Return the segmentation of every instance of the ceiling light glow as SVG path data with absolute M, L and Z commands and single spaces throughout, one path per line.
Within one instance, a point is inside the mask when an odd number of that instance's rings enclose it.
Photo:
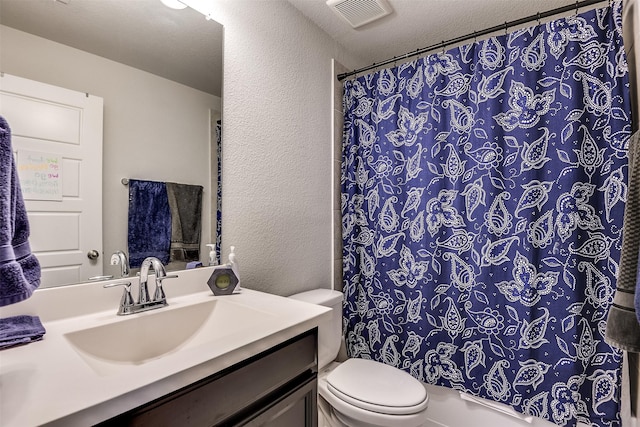
M 164 5 L 170 8 L 175 9 L 183 9 L 187 7 L 187 4 L 186 4 L 179 0 L 160 0 Z

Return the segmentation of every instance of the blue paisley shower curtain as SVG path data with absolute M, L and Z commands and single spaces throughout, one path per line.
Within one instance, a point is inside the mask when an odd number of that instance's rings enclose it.
M 222 171 L 222 148 L 221 144 L 222 130 L 222 125 L 221 120 L 216 120 L 216 155 L 217 159 L 216 164 L 217 173 L 216 200 L 215 240 L 215 250 L 216 248 L 215 261 L 216 265 L 221 265 L 221 256 L 222 248 L 221 244 L 222 224 L 222 183 L 221 179 Z
M 544 418 L 558 425 L 620 426 L 621 353 L 604 342 L 606 315 L 613 296 L 626 194 L 627 152 L 631 129 L 628 72 L 621 36 L 621 2 L 613 5 L 442 52 L 345 82 L 345 116 L 342 181 L 342 218 L 346 333 L 349 356 L 373 359 L 404 369 L 419 379 L 511 405 L 520 412 Z

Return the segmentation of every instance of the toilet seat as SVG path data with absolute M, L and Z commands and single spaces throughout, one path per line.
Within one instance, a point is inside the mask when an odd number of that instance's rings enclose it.
M 357 408 L 381 414 L 394 415 L 409 415 L 416 414 L 426 409 L 428 405 L 428 396 L 425 388 L 422 383 L 407 373 L 394 367 L 372 360 L 352 358 L 347 360 L 335 368 L 326 378 L 327 390 L 342 401 Z

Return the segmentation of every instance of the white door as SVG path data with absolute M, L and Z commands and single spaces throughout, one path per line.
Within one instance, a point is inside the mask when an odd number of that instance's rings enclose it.
M 2 73 L 0 77 L 0 115 L 4 116 L 12 130 L 12 143 L 30 224 L 30 244 L 42 267 L 42 287 L 47 287 L 83 281 L 102 274 L 102 163 L 103 99 L 98 97 Z

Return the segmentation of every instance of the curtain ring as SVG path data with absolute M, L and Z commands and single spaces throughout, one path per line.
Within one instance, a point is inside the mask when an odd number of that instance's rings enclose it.
M 508 27 L 508 23 L 506 20 L 505 22 L 505 37 L 507 34 Z
M 474 39 L 474 43 L 477 43 L 477 35 L 475 29 L 473 32 Z
M 576 4 L 575 15 L 577 16 L 579 12 L 578 10 L 579 8 L 579 0 L 576 0 L 575 6 Z
M 445 41 L 443 40 L 441 45 L 442 49 L 442 53 L 444 56 L 445 52 L 445 50 L 446 44 L 445 46 Z
M 537 12 L 537 18 L 538 26 L 542 25 L 541 24 L 540 12 Z

